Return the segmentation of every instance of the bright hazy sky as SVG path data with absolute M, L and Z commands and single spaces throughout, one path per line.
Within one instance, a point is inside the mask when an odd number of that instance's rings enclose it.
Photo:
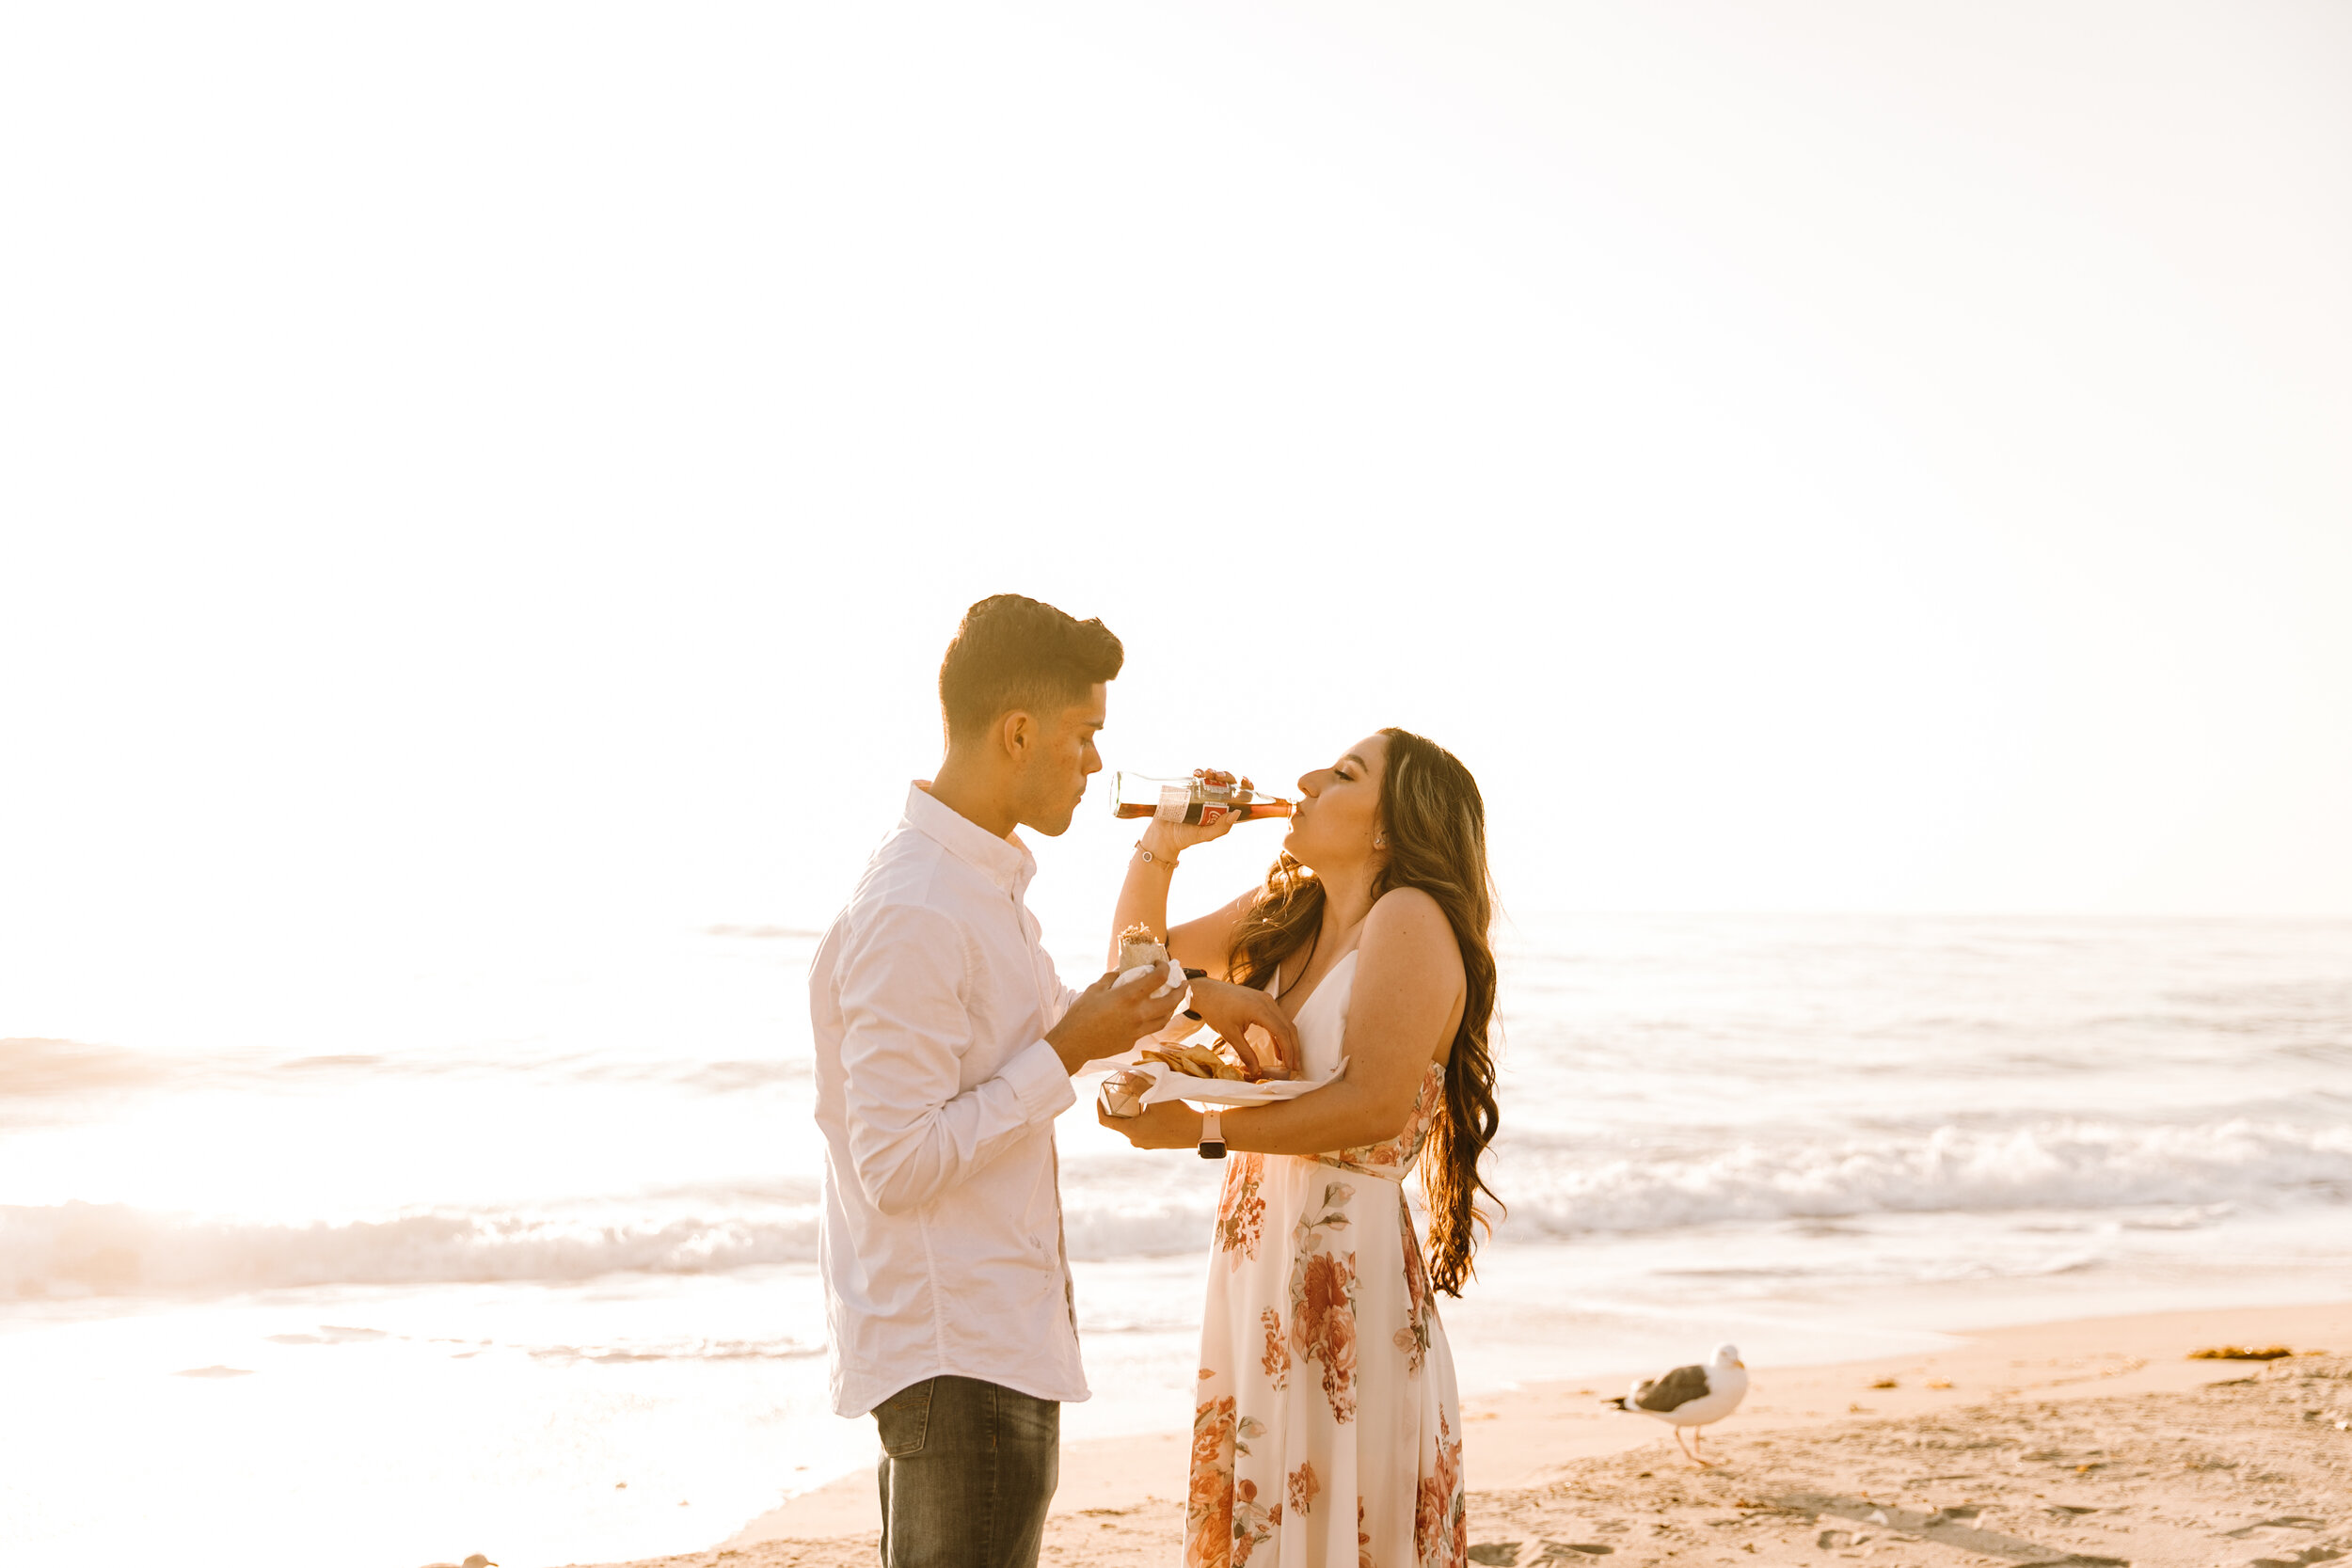
M 1011 589 L 1106 619 L 1130 650 L 1104 745 L 1113 766 L 1158 773 L 1215 763 L 1286 778 L 1393 721 L 1454 746 L 1486 787 L 1505 901 L 1519 909 L 2352 913 L 2352 8 L 2310 4 L 1418 4 L 483 5 L 14 7 L 0 32 L 0 932 L 16 953 L 597 916 L 821 924 L 937 752 L 935 663 L 963 605 Z M 1090 801 L 1040 886 L 1057 909 L 1106 902 L 1129 837 Z M 1203 869 L 1192 897 L 1228 894 L 1271 849 L 1269 831 Z

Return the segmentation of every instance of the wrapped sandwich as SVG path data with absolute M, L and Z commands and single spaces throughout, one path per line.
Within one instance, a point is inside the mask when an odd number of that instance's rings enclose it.
M 1119 957 L 1116 968 L 1122 974 L 1139 966 L 1162 964 L 1170 957 L 1164 943 L 1152 934 L 1149 927 L 1139 923 L 1129 927 L 1120 933 Z

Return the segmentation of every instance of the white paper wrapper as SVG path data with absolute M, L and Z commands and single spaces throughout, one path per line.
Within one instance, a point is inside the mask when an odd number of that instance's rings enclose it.
M 1162 981 L 1152 994 L 1156 997 L 1168 995 L 1186 988 L 1188 983 L 1180 966 L 1172 966 L 1162 972 Z M 1112 984 L 1114 990 L 1135 983 L 1151 974 L 1166 959 L 1162 959 L 1122 970 Z

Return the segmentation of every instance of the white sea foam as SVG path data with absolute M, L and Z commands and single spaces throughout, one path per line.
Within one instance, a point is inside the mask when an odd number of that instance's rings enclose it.
M 2201 1125 L 2136 1126 L 2069 1120 L 1992 1130 L 1940 1126 L 1921 1136 L 1796 1142 L 1777 1146 L 1753 1142 L 1677 1158 L 1627 1153 L 1597 1161 L 1532 1140 L 1504 1148 L 1498 1177 L 1514 1227 L 1559 1233 L 1660 1230 L 1708 1224 L 1842 1218 L 1879 1213 L 2086 1210 L 2343 1202 L 2352 1197 L 2352 1128 L 2307 1127 L 2234 1117 Z

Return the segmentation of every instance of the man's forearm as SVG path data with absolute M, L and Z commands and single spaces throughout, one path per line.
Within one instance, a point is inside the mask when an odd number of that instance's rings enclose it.
M 917 1209 L 958 1183 L 1031 1127 L 1051 1120 L 1077 1098 L 1057 1053 L 1032 1044 L 1010 1057 L 996 1075 L 939 1103 L 906 1106 L 875 1093 L 860 1094 L 856 1072 L 851 1072 L 849 1100 L 850 1156 L 861 1186 L 876 1208 L 891 1215 Z

